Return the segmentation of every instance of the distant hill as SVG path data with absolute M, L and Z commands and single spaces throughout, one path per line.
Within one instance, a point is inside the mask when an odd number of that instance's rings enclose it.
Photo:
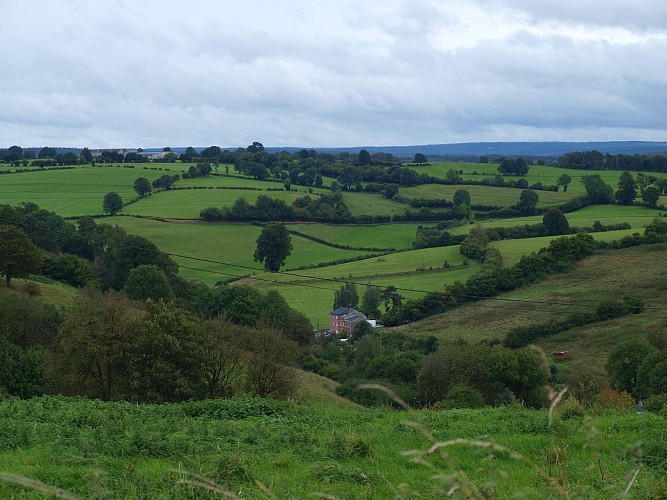
M 580 152 L 594 150 L 611 154 L 634 154 L 667 153 L 667 142 L 629 141 L 609 141 L 605 142 L 487 142 L 419 145 L 401 146 L 367 146 L 328 148 L 307 146 L 301 147 L 282 147 L 266 146 L 266 150 L 270 152 L 288 151 L 293 152 L 303 149 L 313 149 L 319 152 L 339 153 L 344 152 L 357 153 L 364 148 L 372 154 L 381 152 L 390 153 L 402 159 L 409 160 L 413 158 L 416 153 L 422 153 L 432 160 L 439 159 L 476 161 L 480 156 L 495 158 L 505 156 L 520 156 L 529 157 L 556 158 L 570 152 Z M 56 147 L 59 153 L 69 152 L 80 153 L 80 149 Z M 186 147 L 171 147 L 172 151 L 178 153 L 185 152 Z M 162 148 L 144 148 L 145 152 L 162 152 Z M 229 146 L 221 148 L 233 151 L 240 146 Z M 26 148 L 31 149 L 37 153 L 40 148 Z M 201 151 L 205 147 L 197 147 L 194 149 Z
M 371 153 L 383 152 L 390 153 L 398 157 L 408 159 L 413 158 L 415 153 L 421 153 L 429 157 L 441 157 L 455 159 L 469 159 L 481 156 L 522 156 L 555 158 L 563 155 L 568 152 L 596 150 L 603 153 L 616 154 L 632 154 L 667 153 L 667 142 L 625 141 L 612 141 L 608 142 L 489 142 L 398 146 L 334 148 L 312 148 L 319 152 L 328 152 L 332 153 L 347 152 L 356 153 L 361 149 L 365 149 Z M 266 147 L 270 151 L 297 151 L 304 148 L 282 148 Z

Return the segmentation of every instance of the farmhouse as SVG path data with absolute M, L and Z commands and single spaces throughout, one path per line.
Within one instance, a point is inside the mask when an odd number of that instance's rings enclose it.
M 355 325 L 361 321 L 368 321 L 367 317 L 362 313 L 354 309 L 346 307 L 339 307 L 330 313 L 330 331 L 337 334 L 344 334 L 350 336 Z

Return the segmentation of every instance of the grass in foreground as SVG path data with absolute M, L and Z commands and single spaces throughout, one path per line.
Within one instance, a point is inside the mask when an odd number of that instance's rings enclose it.
M 665 422 L 662 416 L 615 412 L 593 418 L 588 424 L 582 418 L 558 419 L 549 427 L 547 412 L 512 408 L 406 412 L 378 409 L 357 409 L 332 402 L 306 408 L 287 403 L 255 399 L 235 399 L 164 405 L 141 405 L 46 397 L 27 401 L 9 400 L 0 401 L 0 470 L 4 472 L 0 496 L 19 497 L 27 491 L 7 480 L 7 473 L 23 476 L 81 497 L 201 497 L 209 494 L 194 482 L 211 483 L 242 498 L 266 498 L 263 488 L 276 498 L 304 498 L 316 494 L 344 498 L 407 498 L 440 496 L 456 483 L 472 490 L 469 497 L 479 497 L 482 493 L 503 498 L 521 493 L 530 498 L 547 498 L 565 487 L 574 495 L 617 497 L 629 486 L 632 497 L 648 497 L 661 476 L 659 448 L 646 446 L 643 466 L 634 447 L 638 441 L 660 442 Z M 419 427 L 432 435 L 426 438 Z

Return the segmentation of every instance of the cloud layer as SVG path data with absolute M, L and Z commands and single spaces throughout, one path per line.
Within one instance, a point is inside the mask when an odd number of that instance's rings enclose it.
M 0 7 L 4 27 L 0 32 L 0 147 L 56 145 L 101 147 L 130 146 L 246 145 L 256 139 L 273 146 L 351 146 L 509 140 L 667 140 L 667 5 L 662 1 L 586 1 L 534 2 L 526 0 L 367 0 L 277 1 L 247 0 L 241 2 L 154 0 L 25 0 Z

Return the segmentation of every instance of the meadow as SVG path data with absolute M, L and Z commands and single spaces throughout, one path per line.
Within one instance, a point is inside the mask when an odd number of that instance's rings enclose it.
M 593 171 L 570 169 L 544 165 L 531 165 L 526 176 L 511 176 L 510 179 L 526 179 L 530 185 L 540 182 L 545 186 L 556 185 L 559 177 L 563 174 L 569 175 L 573 179 L 568 187 L 568 192 L 577 195 L 584 194 L 585 190 L 581 179 L 583 175 L 599 174 L 606 183 L 616 189 L 621 172 L 617 170 L 597 170 Z M 464 171 L 461 175 L 463 180 L 469 180 L 480 181 L 498 174 L 498 163 L 437 162 L 430 165 L 409 167 L 420 173 L 424 172 L 436 177 L 446 178 L 448 170 Z M 653 173 L 649 174 L 666 179 L 667 173 Z M 636 178 L 636 172 L 632 173 Z
M 627 488 L 633 498 L 645 498 L 658 491 L 664 457 L 659 446 L 665 422 L 661 416 L 618 411 L 599 414 L 588 420 L 558 410 L 551 425 L 547 412 L 508 407 L 492 409 L 406 412 L 386 409 L 361 409 L 323 395 L 315 405 L 299 406 L 292 403 L 257 399 L 232 399 L 161 405 L 145 405 L 56 397 L 0 401 L 0 495 L 7 497 L 42 496 L 16 484 L 18 477 L 29 477 L 48 493 L 60 496 L 131 498 L 207 498 L 220 495 L 233 498 L 390 498 L 439 497 L 456 484 L 468 496 L 547 498 L 567 494 L 585 497 L 620 497 Z
M 252 259 L 257 238 L 261 232 L 261 227 L 249 224 L 189 222 L 171 222 L 142 218 L 118 216 L 98 219 L 98 222 L 121 226 L 130 234 L 139 234 L 155 243 L 160 250 L 181 256 L 174 258 L 181 267 L 180 276 L 201 280 L 210 285 L 218 281 L 250 274 L 263 273 L 261 265 Z M 323 262 L 352 258 L 371 252 L 338 249 L 297 236 L 292 236 L 293 254 L 287 258 L 286 267 L 291 268 L 312 265 Z M 211 262 L 190 259 L 189 257 L 211 260 Z
M 3 204 L 16 205 L 22 202 L 35 202 L 42 208 L 55 212 L 64 217 L 95 215 L 103 214 L 102 205 L 103 197 L 107 192 L 115 191 L 126 201 L 137 197 L 132 185 L 137 177 L 145 177 L 151 181 L 169 172 L 154 170 L 144 170 L 139 167 L 134 168 L 109 166 L 99 167 L 82 166 L 75 169 L 59 170 L 48 170 L 6 175 L 0 177 L 0 199 Z
M 300 224 L 287 224 L 286 228 L 338 245 L 348 245 L 352 247 L 363 247 L 404 249 L 411 248 L 412 243 L 415 239 L 418 226 L 422 223 L 398 223 L 370 225 L 342 225 L 302 223 Z
M 426 184 L 413 187 L 402 187 L 399 192 L 400 196 L 410 199 L 420 198 L 429 199 L 443 199 L 452 200 L 454 193 L 459 190 L 465 190 L 470 193 L 471 203 L 501 207 L 509 207 L 516 204 L 519 200 L 522 190 L 516 188 L 472 185 L 453 185 Z M 539 198 L 538 207 L 550 208 L 560 206 L 577 195 L 569 192 L 536 191 Z
M 584 259 L 568 272 L 555 275 L 539 283 L 504 294 L 498 299 L 492 299 L 466 305 L 442 315 L 433 316 L 417 323 L 401 326 L 397 330 L 408 334 L 423 335 L 434 335 L 441 340 L 461 338 L 472 343 L 497 337 L 502 340 L 507 332 L 517 326 L 563 318 L 571 314 L 592 313 L 600 300 L 620 300 L 626 295 L 638 296 L 645 301 L 646 310 L 638 316 L 631 315 L 572 329 L 554 336 L 541 339 L 538 343 L 548 353 L 557 349 L 569 350 L 573 357 L 570 362 L 559 364 L 559 370 L 566 374 L 574 370 L 584 368 L 605 377 L 605 364 L 609 353 L 622 341 L 639 337 L 647 330 L 667 327 L 667 316 L 663 307 L 667 300 L 667 270 L 664 265 L 667 258 L 667 245 L 659 244 L 604 252 Z M 504 244 L 510 245 L 513 241 L 493 242 L 493 246 L 500 245 L 505 261 L 517 260 Z

